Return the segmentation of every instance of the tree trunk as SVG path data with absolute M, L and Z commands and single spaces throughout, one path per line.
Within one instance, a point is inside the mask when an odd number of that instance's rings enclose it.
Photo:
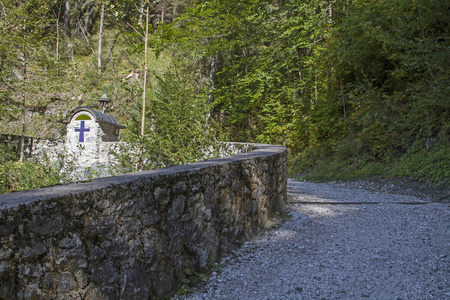
M 23 51 L 21 56 L 22 62 L 23 75 L 22 90 L 22 103 L 23 107 L 22 116 L 22 129 L 20 143 L 20 147 L 19 160 L 22 162 L 24 159 L 24 145 L 26 126 L 26 95 L 25 90 L 27 78 L 27 59 L 25 53 L 25 51 Z
M 148 27 L 149 9 L 147 5 L 146 18 L 146 30 L 144 38 L 144 66 L 143 87 L 142 104 L 142 108 L 141 129 L 141 136 L 144 136 L 145 111 L 146 97 L 146 86 L 148 67 L 147 57 L 148 55 Z
M 104 22 L 104 10 L 105 6 L 103 3 L 101 7 L 100 24 L 99 34 L 98 49 L 98 76 L 101 76 L 102 60 L 101 61 L 102 42 L 102 38 Z
M 210 104 L 213 102 L 214 98 L 214 86 L 215 86 L 214 82 L 216 71 L 216 65 L 217 55 L 213 55 L 211 56 L 210 67 L 210 79 L 209 77 L 210 84 L 208 96 L 208 102 L 206 103 Z M 207 117 L 206 127 L 210 123 L 211 115 L 212 114 L 214 114 L 214 109 L 210 109 L 207 113 L 206 119 Z
M 68 36 L 70 28 L 70 0 L 65 0 L 65 4 L 64 21 L 64 25 L 63 23 L 64 29 L 65 31 Z
M 92 5 L 92 2 L 89 1 L 86 5 L 86 14 L 84 22 L 84 32 L 87 33 L 89 28 L 89 25 L 90 17 L 92 13 L 95 9 L 95 5 Z
M 208 104 L 212 103 L 214 99 L 213 88 L 214 90 L 214 80 L 216 72 L 216 63 L 217 55 L 213 55 L 211 56 L 210 69 L 210 79 L 209 77 L 210 85 L 210 90 L 208 96 Z
M 60 39 L 59 24 L 60 10 L 56 19 L 56 52 L 56 56 L 57 64 L 59 65 L 59 47 Z M 59 72 L 59 67 L 58 68 L 58 74 Z
M 329 23 L 332 23 L 333 21 L 333 13 L 332 4 L 335 3 L 330 1 L 329 6 Z
M 22 92 L 23 102 L 22 129 L 20 143 L 20 148 L 19 161 L 21 161 L 21 163 L 24 159 L 24 146 L 25 136 L 26 124 L 25 126 L 26 118 L 26 101 L 25 92 Z
M 71 57 L 74 73 L 74 77 L 76 80 L 77 76 L 77 72 L 76 65 L 74 57 L 74 48 L 73 43 L 74 45 L 73 36 L 72 34 L 70 37 L 70 40 L 68 45 L 70 48 Z M 69 38 L 68 36 L 67 38 Z
M 2 8 L 1 11 L 0 15 L 1 17 L 6 16 L 6 11 L 4 6 L 2 2 L 0 2 Z
M 142 156 L 143 154 L 145 126 L 146 99 L 146 87 L 148 67 L 148 34 L 149 12 L 149 8 L 147 5 L 146 16 L 146 27 L 144 39 L 144 65 L 143 84 L 142 105 L 141 128 L 141 143 L 140 147 L 138 160 L 138 164 L 136 164 L 136 172 L 139 168 L 139 172 L 143 167 L 143 160 Z
M 141 25 L 142 23 L 142 19 L 144 11 L 145 1 L 146 0 L 141 0 L 139 10 L 139 14 L 138 25 Z
M 161 23 L 164 23 L 165 6 L 164 0 L 162 0 L 162 6 L 161 19 Z

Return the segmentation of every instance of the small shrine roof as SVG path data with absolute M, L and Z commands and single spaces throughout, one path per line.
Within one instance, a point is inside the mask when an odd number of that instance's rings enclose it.
M 81 106 L 72 110 L 68 115 L 62 122 L 66 124 L 70 123 L 74 115 L 80 112 L 85 111 L 89 112 L 94 118 L 96 122 L 101 123 L 107 123 L 112 125 L 120 129 L 124 129 L 126 127 L 122 125 L 121 125 L 118 120 L 114 117 L 110 115 L 107 115 L 103 113 L 86 106 Z

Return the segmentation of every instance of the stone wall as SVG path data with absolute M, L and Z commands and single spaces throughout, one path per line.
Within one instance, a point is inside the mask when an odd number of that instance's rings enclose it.
M 62 153 L 65 149 L 64 145 L 64 141 L 59 139 L 46 139 L 23 136 L 23 148 L 24 158 L 28 158 L 40 156 L 45 155 L 51 160 L 57 160 L 58 153 Z M 20 153 L 22 140 L 22 136 L 12 135 L 0 134 L 0 143 L 5 145 L 9 145 L 13 151 L 15 151 L 19 158 Z
M 86 180 L 90 178 L 111 176 L 111 168 L 114 169 L 119 163 L 113 153 L 113 151 L 118 151 L 120 145 L 127 144 L 123 142 L 110 142 L 86 143 L 82 144 L 78 143 L 68 143 L 66 139 L 51 139 L 28 137 L 23 137 L 24 147 L 24 158 L 29 159 L 33 159 L 45 163 L 52 163 L 64 160 L 69 161 L 68 165 L 74 169 L 72 176 L 74 181 L 81 180 Z M 0 134 L 0 144 L 8 145 L 18 156 L 19 158 L 22 140 L 22 136 Z
M 270 217 L 283 206 L 286 200 L 287 170 L 287 150 L 282 146 L 256 145 L 256 150 L 245 154 L 168 168 L 57 186 L 29 191 L 0 195 L 0 299 L 157 299 L 177 291 L 185 275 L 184 268 L 203 273 L 224 255 L 263 228 Z

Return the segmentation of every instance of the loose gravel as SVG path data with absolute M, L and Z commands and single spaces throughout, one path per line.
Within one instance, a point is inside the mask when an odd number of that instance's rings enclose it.
M 429 202 L 426 198 L 369 191 L 342 183 L 322 184 L 288 180 L 288 197 L 290 202 L 285 211 L 264 233 L 250 241 L 221 261 L 203 283 L 195 287 L 186 295 L 177 295 L 172 299 L 450 299 L 450 206 L 446 203 Z

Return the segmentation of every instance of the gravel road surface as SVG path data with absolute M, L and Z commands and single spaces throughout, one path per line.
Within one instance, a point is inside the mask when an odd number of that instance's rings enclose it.
M 174 296 L 175 299 L 450 299 L 450 208 L 448 203 L 430 202 L 423 198 L 369 191 L 344 184 L 321 184 L 288 180 L 288 196 L 290 203 L 286 209 L 268 230 L 244 245 L 222 261 L 203 283 L 193 288 L 189 294 Z

